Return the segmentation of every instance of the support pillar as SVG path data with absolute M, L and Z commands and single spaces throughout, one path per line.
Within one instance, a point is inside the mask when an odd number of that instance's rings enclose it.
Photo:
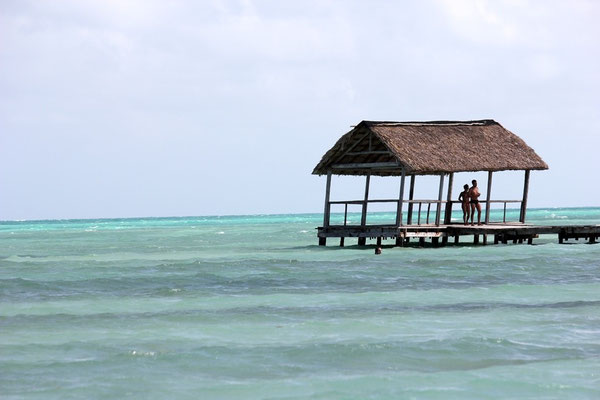
M 402 218 L 403 217 L 402 212 L 404 198 L 405 174 L 405 169 L 403 166 L 402 170 L 400 187 L 399 198 L 397 209 L 396 226 L 398 227 L 402 225 L 403 225 Z
M 367 174 L 366 176 L 365 191 L 363 205 L 362 209 L 361 224 L 363 227 L 366 225 L 367 213 L 368 198 L 369 194 L 370 178 L 370 174 Z
M 488 178 L 487 187 L 486 202 L 485 223 L 486 225 L 489 224 L 489 220 L 491 203 L 491 195 L 492 177 L 493 173 L 492 171 L 488 171 Z
M 331 180 L 332 172 L 328 171 L 327 175 L 326 186 L 325 199 L 324 212 L 323 227 L 325 231 L 329 227 L 330 217 L 330 194 Z M 326 237 L 319 237 L 319 246 L 326 246 Z
M 330 218 L 330 203 L 329 205 L 330 198 L 330 194 L 331 180 L 332 174 L 329 170 L 327 174 L 326 189 L 325 197 L 324 214 L 323 227 L 326 228 L 329 226 Z
M 523 198 L 521 205 L 520 222 L 525 223 L 526 215 L 527 202 L 528 192 L 530 174 L 530 170 L 526 170 L 525 173 L 524 181 Z
M 447 197 L 447 201 L 446 205 L 445 212 L 444 224 L 448 225 L 451 223 L 452 205 L 452 197 L 453 177 L 454 173 L 450 173 L 449 175 L 448 188 Z
M 410 183 L 409 196 L 409 201 L 412 201 L 414 198 L 415 175 L 411 175 Z M 413 204 L 412 202 L 409 202 L 408 208 L 407 221 L 407 225 L 411 225 L 412 224 Z
M 441 203 L 443 194 L 444 178 L 445 174 L 440 174 L 440 182 L 438 195 L 438 199 L 436 215 L 435 223 L 437 227 L 438 226 L 440 225 L 441 209 Z

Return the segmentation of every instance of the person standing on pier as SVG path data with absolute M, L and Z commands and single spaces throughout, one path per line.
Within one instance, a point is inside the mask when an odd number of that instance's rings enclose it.
M 474 221 L 475 208 L 478 212 L 478 225 L 481 225 L 481 206 L 479 203 L 480 192 L 479 191 L 476 180 L 472 180 L 472 186 L 469 190 L 468 194 L 469 194 L 471 209 L 471 225 L 474 225 Z
M 464 187 L 464 191 L 459 194 L 458 200 L 462 205 L 463 215 L 463 219 L 464 225 L 468 225 L 470 213 L 469 194 L 469 185 L 465 183 Z

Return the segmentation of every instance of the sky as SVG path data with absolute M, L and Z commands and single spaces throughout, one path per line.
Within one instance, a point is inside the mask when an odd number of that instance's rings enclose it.
M 529 192 L 529 207 L 600 206 L 600 39 L 600 1 L 434 0 L 406 1 L 266 1 L 60 0 L 52 1 L 4 0 L 0 2 L 0 220 L 323 212 L 325 178 L 311 175 L 312 169 L 339 137 L 363 119 L 389 121 L 494 119 L 526 141 L 551 166 L 548 171 L 532 171 Z M 520 198 L 523 187 L 522 171 L 495 175 L 493 198 Z M 333 178 L 332 200 L 362 198 L 363 178 Z M 372 195 L 398 195 L 398 177 L 374 180 Z M 436 198 L 438 187 L 435 178 L 417 179 L 417 194 Z M 474 176 L 485 184 L 485 174 L 459 174 L 455 179 L 454 192 Z

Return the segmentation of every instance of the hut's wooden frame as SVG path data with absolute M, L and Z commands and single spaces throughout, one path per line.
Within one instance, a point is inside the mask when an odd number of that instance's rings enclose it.
M 431 204 L 436 204 L 436 216 L 433 226 L 449 225 L 453 205 L 452 192 L 454 172 L 488 171 L 486 198 L 480 202 L 485 204 L 485 224 L 489 224 L 491 203 L 503 203 L 506 216 L 506 203 L 520 203 L 519 223 L 525 223 L 530 171 L 548 169 L 547 164 L 520 138 L 493 120 L 469 121 L 387 122 L 363 121 L 338 140 L 314 169 L 313 174 L 327 175 L 325 197 L 323 228 L 330 227 L 331 204 L 345 204 L 345 215 L 349 204 L 362 204 L 361 227 L 365 227 L 369 202 L 397 202 L 395 227 L 404 227 L 403 207 L 408 204 L 406 225 L 414 225 L 413 216 L 414 207 L 417 203 L 419 208 L 417 224 L 420 225 L 421 205 L 428 203 L 428 223 Z M 493 171 L 525 170 L 522 200 L 492 200 L 491 195 Z M 331 202 L 330 197 L 332 175 L 343 175 L 366 176 L 363 200 L 337 201 Z M 399 195 L 397 199 L 369 199 L 370 176 L 400 176 Z M 414 200 L 414 191 L 416 175 L 440 175 L 438 199 Z M 410 176 L 409 199 L 404 199 L 406 176 Z M 445 176 L 449 178 L 446 200 L 442 200 Z M 442 211 L 445 217 L 441 221 Z

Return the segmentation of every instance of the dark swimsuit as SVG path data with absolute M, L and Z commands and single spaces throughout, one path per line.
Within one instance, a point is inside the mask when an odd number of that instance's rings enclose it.
M 479 202 L 479 200 L 477 199 L 471 199 L 470 202 L 472 204 L 478 204 Z

